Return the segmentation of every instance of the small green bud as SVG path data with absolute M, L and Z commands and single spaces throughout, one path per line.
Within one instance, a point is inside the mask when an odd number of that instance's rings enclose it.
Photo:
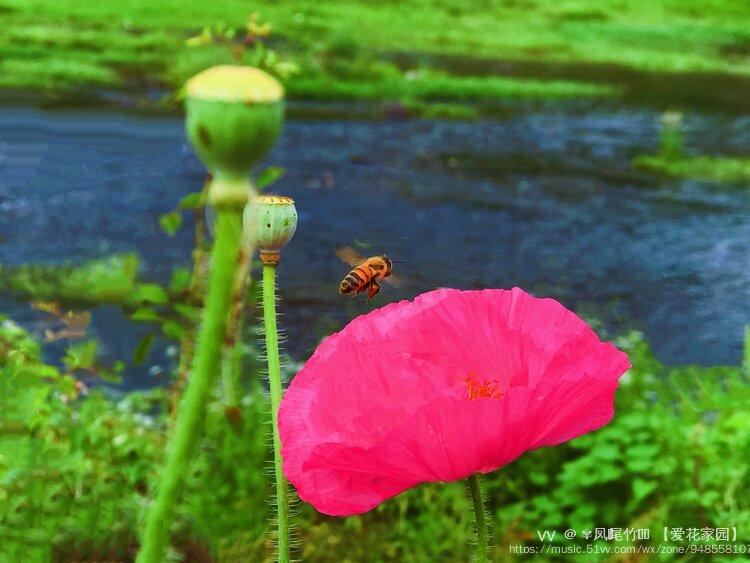
M 279 252 L 292 238 L 296 230 L 298 217 L 293 198 L 273 195 L 260 195 L 255 197 L 254 202 L 245 209 L 245 228 L 255 233 L 255 245 L 261 253 L 261 260 L 265 263 L 278 263 Z

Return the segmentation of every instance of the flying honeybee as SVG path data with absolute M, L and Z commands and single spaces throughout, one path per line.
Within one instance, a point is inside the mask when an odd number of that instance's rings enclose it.
M 353 296 L 363 292 L 367 292 L 367 302 L 380 292 L 380 282 L 384 280 L 399 286 L 398 278 L 392 277 L 393 261 L 384 255 L 374 256 L 367 258 L 360 256 L 349 246 L 336 251 L 337 256 L 345 262 L 354 267 L 340 283 L 339 290 L 340 294 L 349 294 Z

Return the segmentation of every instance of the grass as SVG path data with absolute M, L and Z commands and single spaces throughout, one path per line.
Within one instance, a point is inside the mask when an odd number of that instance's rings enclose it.
M 739 158 L 708 156 L 672 158 L 668 159 L 657 155 L 655 156 L 640 156 L 634 159 L 632 163 L 635 168 L 647 170 L 672 177 L 732 183 L 750 182 L 750 158 Z
M 94 3 L 81 0 L 2 0 L 0 7 L 0 88 L 44 91 L 49 96 L 69 96 L 90 88 L 142 91 L 147 88 L 176 88 L 192 73 L 213 64 L 233 60 L 227 46 L 189 47 L 184 41 L 209 25 L 243 29 L 249 12 L 256 11 L 273 24 L 272 46 L 282 55 L 299 61 L 302 72 L 287 82 L 292 97 L 322 99 L 402 98 L 431 99 L 446 102 L 514 97 L 545 98 L 616 95 L 620 90 L 606 84 L 612 76 L 598 77 L 599 84 L 591 84 L 564 65 L 618 65 L 625 69 L 662 73 L 708 72 L 725 76 L 750 76 L 750 4 L 717 0 L 623 0 L 614 4 L 587 0 L 506 0 L 502 2 L 421 0 L 370 2 L 302 1 L 282 3 L 263 0 L 249 4 L 241 0 L 208 3 L 191 0 L 127 0 Z M 533 76 L 502 77 L 473 74 L 469 64 L 440 71 L 418 62 L 411 70 L 395 65 L 392 56 L 402 54 L 422 56 L 445 55 L 515 61 L 539 61 L 562 65 L 555 80 L 527 80 Z
M 293 97 L 300 97 L 308 99 L 405 99 L 438 100 L 445 99 L 468 102 L 499 98 L 541 98 L 545 97 L 562 98 L 605 95 L 613 89 L 604 86 L 563 81 L 543 81 L 510 79 L 502 77 L 454 77 L 438 73 L 425 73 L 421 77 L 410 79 L 395 77 L 379 81 L 369 80 L 350 81 L 326 77 L 305 78 L 293 81 L 289 85 L 289 94 Z

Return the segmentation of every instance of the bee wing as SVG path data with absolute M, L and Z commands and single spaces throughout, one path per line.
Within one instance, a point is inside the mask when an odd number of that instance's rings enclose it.
M 404 288 L 407 284 L 407 278 L 396 274 L 392 274 L 388 277 L 383 279 L 383 281 L 398 288 Z
M 359 255 L 353 248 L 349 247 L 344 247 L 337 250 L 336 254 L 339 259 L 353 267 L 355 267 L 362 263 L 366 259 Z

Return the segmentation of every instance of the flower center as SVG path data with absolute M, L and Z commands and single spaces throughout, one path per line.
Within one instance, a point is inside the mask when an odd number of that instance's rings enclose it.
M 468 399 L 473 400 L 479 398 L 501 398 L 503 395 L 498 381 L 493 379 L 487 379 L 481 380 L 477 378 L 476 374 L 473 370 L 467 376 L 463 376 L 459 378 L 465 384 L 468 394 Z

